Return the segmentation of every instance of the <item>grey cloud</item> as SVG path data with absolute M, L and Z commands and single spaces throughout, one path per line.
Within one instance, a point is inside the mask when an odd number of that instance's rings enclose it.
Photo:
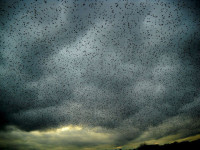
M 192 118 L 187 116 L 180 115 L 178 116 L 171 117 L 171 118 L 164 121 L 159 125 L 155 127 L 151 127 L 142 134 L 135 140 L 142 141 L 149 140 L 153 138 L 154 139 L 158 139 L 166 136 L 167 135 L 177 135 L 180 137 L 178 138 L 183 138 L 196 134 L 196 132 L 199 132 L 198 126 L 199 128 L 199 122 L 196 122 L 196 118 Z
M 121 1 L 117 2 L 111 1 L 85 1 L 67 2 L 45 1 L 32 2 L 19 2 L 12 4 L 9 0 L 2 8 L 9 17 L 2 16 L 2 39 L 0 58 L 2 58 L 0 67 L 1 113 L 5 117 L 3 125 L 12 124 L 26 130 L 44 129 L 66 124 L 82 124 L 95 127 L 100 126 L 112 130 L 116 130 L 120 133 L 116 143 L 122 140 L 121 144 L 136 138 L 151 126 L 155 127 L 172 118 L 178 114 L 193 117 L 187 114 L 198 113 L 199 103 L 196 98 L 199 93 L 199 60 L 200 56 L 199 49 L 199 12 L 195 5 L 196 1 L 192 2 L 183 1 L 179 2 L 173 1 Z M 199 118 L 197 114 L 195 120 L 199 123 Z M 162 136 L 169 134 L 164 132 Z

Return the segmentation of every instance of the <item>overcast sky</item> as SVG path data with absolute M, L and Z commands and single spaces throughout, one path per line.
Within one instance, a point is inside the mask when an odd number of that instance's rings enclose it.
M 71 136 L 61 139 L 65 141 L 69 147 L 74 146 L 79 148 L 105 145 L 123 146 L 133 141 L 141 141 L 154 140 L 176 135 L 174 140 L 196 135 L 200 132 L 200 18 L 199 3 L 194 0 L 183 0 L 179 1 L 173 0 L 111 0 L 107 1 L 81 0 L 76 1 L 46 0 L 0 0 L 0 103 L 1 127 L 0 136 L 9 138 L 24 134 L 28 135 L 37 132 L 44 132 L 44 130 L 55 130 L 64 126 L 71 126 Z M 9 130 L 8 126 L 12 126 L 13 135 Z M 46 139 L 47 144 L 53 139 Z M 81 131 L 75 128 L 81 126 Z M 88 141 L 83 139 L 90 137 Z M 86 135 L 90 133 L 94 136 Z

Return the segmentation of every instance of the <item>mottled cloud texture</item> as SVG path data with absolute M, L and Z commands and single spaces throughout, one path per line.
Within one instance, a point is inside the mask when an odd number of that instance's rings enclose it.
M 199 3 L 195 1 L 156 0 L 100 1 L 51 1 L 28 1 L 2 0 L 0 7 L 0 33 L 0 101 L 1 129 L 8 125 L 13 125 L 25 131 L 41 130 L 60 127 L 66 125 L 81 125 L 93 128 L 98 127 L 108 130 L 107 132 L 115 132 L 114 145 L 122 145 L 137 138 L 146 139 L 156 139 L 175 134 L 180 134 L 182 138 L 198 134 L 200 129 L 200 21 Z

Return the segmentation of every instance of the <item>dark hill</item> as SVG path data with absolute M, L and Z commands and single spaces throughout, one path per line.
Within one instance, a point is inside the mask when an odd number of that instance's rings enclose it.
M 161 145 L 163 146 L 157 145 L 143 145 L 136 149 L 139 150 L 200 150 L 200 140 L 195 140 L 197 141 L 187 142 L 183 142 L 179 143 L 175 142 L 176 143 Z
M 134 149 L 127 149 L 130 150 L 200 150 L 200 140 L 195 140 L 197 141 L 187 142 L 181 142 L 179 143 L 175 142 L 171 144 L 159 145 L 148 145 L 144 144 L 139 147 L 140 148 Z M 121 149 L 116 149 L 119 150 L 123 150 Z

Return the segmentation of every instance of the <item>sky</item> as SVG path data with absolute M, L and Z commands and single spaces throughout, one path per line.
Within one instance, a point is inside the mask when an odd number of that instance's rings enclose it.
M 94 150 L 111 150 L 115 148 L 120 148 L 124 149 L 136 147 L 145 142 L 152 144 L 163 144 L 178 141 L 200 139 L 200 8 L 200 3 L 196 0 L 89 0 L 0 0 L 0 7 L 0 117 L 0 148 L 9 149 L 23 149 Z

